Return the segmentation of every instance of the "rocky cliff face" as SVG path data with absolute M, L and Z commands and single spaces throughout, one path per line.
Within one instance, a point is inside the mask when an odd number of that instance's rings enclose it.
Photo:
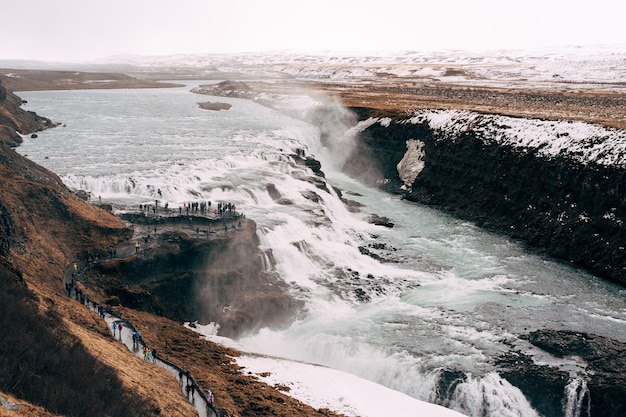
M 535 121 L 521 119 L 492 117 L 470 113 L 432 112 L 410 116 L 404 115 L 370 118 L 361 135 L 361 151 L 375 159 L 380 176 L 375 179 L 389 190 L 404 194 L 407 199 L 435 206 L 489 229 L 505 233 L 551 256 L 580 266 L 601 277 L 626 285 L 624 274 L 626 267 L 626 171 L 624 167 L 624 132 L 581 124 Z M 359 157 L 355 157 L 349 169 L 362 176 Z M 362 109 L 361 116 L 369 116 Z
M 218 334 L 229 337 L 237 337 L 261 327 L 283 325 L 294 317 L 301 305 L 286 294 L 286 284 L 275 275 L 264 268 L 254 221 L 243 219 L 236 230 L 225 233 L 221 231 L 219 219 L 214 221 L 210 237 L 191 236 L 182 230 L 189 222 L 190 216 L 179 217 L 163 217 L 159 219 L 159 234 L 150 240 L 148 249 L 138 254 L 133 253 L 103 260 L 90 266 L 83 278 L 87 286 L 100 293 L 103 300 L 112 305 L 120 304 L 126 307 L 149 312 L 181 322 L 217 323 L 220 327 Z M 124 216 L 134 221 L 136 232 L 141 226 L 143 215 Z M 197 218 L 197 222 L 206 225 L 207 218 Z
M 20 144 L 22 139 L 19 133 L 24 134 L 42 130 L 53 126 L 53 123 L 48 119 L 26 111 L 21 108 L 22 100 L 2 85 L 2 81 L 0 78 L 0 142 L 4 143 L 10 146 L 16 146 Z

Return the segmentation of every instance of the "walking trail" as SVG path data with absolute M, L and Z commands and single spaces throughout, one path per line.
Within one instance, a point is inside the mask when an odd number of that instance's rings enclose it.
M 66 272 L 64 276 L 64 283 L 66 291 L 66 295 L 84 304 L 103 319 L 115 339 L 126 346 L 134 355 L 163 367 L 167 370 L 178 380 L 182 395 L 186 397 L 189 402 L 193 404 L 198 412 L 199 417 L 219 417 L 226 416 L 221 409 L 210 407 L 207 397 L 207 389 L 199 386 L 194 380 L 190 373 L 169 362 L 162 359 L 155 355 L 147 358 L 144 355 L 144 351 L 147 347 L 141 338 L 134 340 L 133 336 L 136 330 L 130 322 L 107 312 L 100 306 L 88 299 L 85 295 L 76 285 L 81 275 L 82 269 L 91 262 L 98 262 L 98 259 L 90 257 L 87 261 L 83 260 L 75 262 Z M 111 253 L 111 257 L 124 257 L 143 252 L 143 250 L 139 250 L 132 241 L 118 248 Z M 133 241 L 138 239 L 137 235 L 141 233 L 135 227 L 135 234 Z M 146 228 L 141 228 L 146 235 L 150 234 L 151 230 Z M 205 236 L 209 238 L 209 231 L 207 230 Z M 227 228 L 224 233 L 229 233 Z M 120 323 L 122 327 L 120 331 L 119 327 Z M 150 238 L 146 244 L 148 246 Z

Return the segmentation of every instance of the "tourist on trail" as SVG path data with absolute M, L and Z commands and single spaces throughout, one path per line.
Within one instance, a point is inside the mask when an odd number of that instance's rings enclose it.
M 135 249 L 136 253 L 139 253 L 139 242 L 135 242 Z
M 115 339 L 116 336 L 117 328 L 117 324 L 114 322 L 112 327 L 113 331 L 113 335 Z
M 152 349 L 151 352 L 151 358 L 153 363 L 157 362 L 156 361 L 156 349 Z
M 186 370 L 184 374 L 185 374 L 186 378 L 187 384 L 189 384 L 191 378 L 190 371 L 188 370 Z
M 188 401 L 190 398 L 191 388 L 191 384 L 188 382 L 186 386 L 186 392 Z
M 206 394 L 206 399 L 208 407 L 211 408 L 213 407 L 214 397 L 214 395 L 211 390 L 208 390 Z
M 144 347 L 144 360 L 151 362 L 152 360 L 152 352 L 150 348 Z
M 138 330 L 136 330 L 133 334 L 132 338 L 133 342 L 133 348 L 137 348 L 138 347 L 138 343 L 141 336 Z
M 123 326 L 121 322 L 116 326 L 118 327 L 118 331 L 120 340 L 121 340 L 122 334 L 122 330 Z
M 184 374 L 182 370 L 180 370 L 179 373 L 179 384 L 182 388 L 183 382 L 183 376 Z

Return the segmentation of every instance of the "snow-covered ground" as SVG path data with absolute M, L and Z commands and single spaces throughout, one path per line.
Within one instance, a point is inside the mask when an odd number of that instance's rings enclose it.
M 362 81 L 382 77 L 388 80 L 418 80 L 424 82 L 448 82 L 467 85 L 486 85 L 504 87 L 534 84 L 538 86 L 566 91 L 598 89 L 626 91 L 626 44 L 607 46 L 574 46 L 556 49 L 550 48 L 531 50 L 503 50 L 480 52 L 449 50 L 437 52 L 404 51 L 393 53 L 309 52 L 284 51 L 260 53 L 151 56 L 137 56 L 123 55 L 105 58 L 93 63 L 101 65 L 125 64 L 146 70 L 167 68 L 173 71 L 178 68 L 217 71 L 292 77 L 297 79 L 323 81 Z
M 626 131 L 583 122 L 544 120 L 480 114 L 476 112 L 448 110 L 443 111 L 420 110 L 404 122 L 416 124 L 427 122 L 432 129 L 447 134 L 460 134 L 471 129 L 478 137 L 482 137 L 486 141 L 496 141 L 503 146 L 509 146 L 520 149 L 531 149 L 539 155 L 549 158 L 565 156 L 582 163 L 595 163 L 603 165 L 626 165 Z M 364 126 L 373 122 L 378 122 L 384 125 L 391 122 L 387 119 L 364 121 Z
M 317 409 L 324 408 L 349 416 L 374 417 L 392 416 L 397 417 L 412 417 L 417 416 L 440 417 L 459 417 L 464 415 L 454 411 L 440 406 L 417 400 L 405 394 L 390 389 L 347 373 L 326 367 L 274 358 L 250 356 L 242 356 L 237 359 L 237 363 L 248 371 L 260 376 L 261 379 L 270 385 L 288 388 L 287 394 Z
M 324 408 L 349 416 L 360 417 L 384 417 L 388 416 L 401 417 L 425 416 L 430 417 L 463 417 L 461 413 L 430 403 L 421 401 L 399 392 L 339 370 L 313 364 L 244 353 L 242 356 L 235 358 L 238 364 L 244 368 L 242 372 L 250 372 L 269 385 L 279 387 L 286 394 L 317 409 Z M 242 351 L 243 347 L 230 339 L 216 336 L 216 328 L 212 325 L 194 325 L 191 329 L 199 333 L 208 340 Z

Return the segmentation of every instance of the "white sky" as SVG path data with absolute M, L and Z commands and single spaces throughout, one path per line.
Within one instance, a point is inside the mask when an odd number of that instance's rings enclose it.
M 249 52 L 292 49 L 297 50 L 380 51 L 462 49 L 470 50 L 523 49 L 544 46 L 615 44 L 626 44 L 626 2 L 622 0 L 528 0 L 522 1 L 486 0 L 228 0 L 17 0 L 4 2 L 0 8 L 0 59 L 33 59 L 63 61 L 84 61 L 119 54 L 160 55 L 183 53 Z

